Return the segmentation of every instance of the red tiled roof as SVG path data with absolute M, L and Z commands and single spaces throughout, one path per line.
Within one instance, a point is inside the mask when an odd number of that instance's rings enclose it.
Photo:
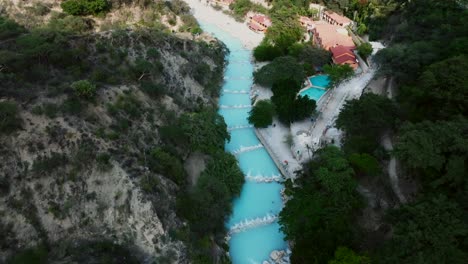
M 336 46 L 336 47 L 329 48 L 333 55 L 333 60 L 338 64 L 342 64 L 349 61 L 354 63 L 356 62 L 356 58 L 354 54 L 350 48 L 348 47 L 340 46 Z

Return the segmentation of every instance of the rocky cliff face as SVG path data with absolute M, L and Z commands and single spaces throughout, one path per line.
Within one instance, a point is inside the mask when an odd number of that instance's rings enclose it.
M 182 185 L 174 176 L 150 166 L 151 151 L 160 145 L 159 127 L 169 123 L 180 114 L 207 105 L 214 105 L 222 75 L 225 50 L 219 43 L 175 37 L 160 30 L 146 28 L 104 31 L 75 34 L 53 30 L 49 27 L 47 31 L 22 29 L 12 34 L 0 34 L 0 103 L 15 107 L 16 130 L 0 132 L 0 263 L 19 251 L 40 245 L 50 251 L 47 258 L 52 262 L 93 263 L 79 254 L 69 254 L 92 242 L 107 241 L 129 248 L 140 261 L 155 261 L 163 263 L 186 263 L 186 246 L 175 233 L 186 225 L 175 213 L 176 194 Z M 72 83 L 85 79 L 97 88 L 92 98 L 79 97 Z M 27 1 L 9 1 L 2 11 L 25 10 L 18 7 L 30 6 Z M 55 7 L 56 1 L 42 1 Z M 186 157 L 178 157 L 178 162 L 183 162 Z M 0 113 L 2 119 L 11 116 Z

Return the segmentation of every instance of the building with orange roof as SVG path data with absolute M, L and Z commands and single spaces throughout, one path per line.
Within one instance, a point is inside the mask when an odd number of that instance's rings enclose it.
M 318 46 L 326 50 L 330 50 L 330 48 L 338 46 L 343 46 L 353 50 L 355 49 L 355 45 L 352 39 L 348 34 L 347 30 L 339 26 L 329 24 L 323 21 L 314 22 L 314 23 L 309 31 L 313 36 L 313 43 Z
M 347 64 L 353 68 L 355 71 L 358 67 L 358 61 L 353 51 L 348 47 L 340 46 L 329 48 L 332 53 L 332 59 L 335 64 L 342 65 Z
M 249 20 L 248 23 L 249 29 L 250 29 L 256 32 L 266 32 L 267 28 L 271 26 L 272 24 L 271 19 L 265 15 L 256 13 L 251 13 L 249 12 L 247 16 Z
M 334 12 L 330 11 L 325 11 L 323 12 L 322 13 L 322 20 L 323 20 L 332 25 L 335 25 L 343 27 L 350 26 L 352 25 L 353 21 L 348 18 L 344 16 L 342 16 Z

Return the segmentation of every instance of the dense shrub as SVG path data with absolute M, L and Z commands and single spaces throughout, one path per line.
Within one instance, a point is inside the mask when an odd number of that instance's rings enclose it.
M 9 133 L 19 128 L 21 124 L 21 120 L 18 114 L 18 110 L 16 104 L 12 102 L 4 101 L 5 102 L 0 102 L 0 133 Z
M 8 19 L 1 16 L 0 17 L 0 40 L 5 39 L 16 36 L 24 32 L 25 30 L 24 28 L 13 21 Z
M 354 75 L 354 71 L 352 67 L 347 64 L 342 64 L 344 65 L 326 65 L 323 67 L 323 71 L 328 75 L 330 79 L 331 85 L 335 86 L 339 84 L 341 82 L 349 78 Z
M 64 12 L 68 13 L 68 14 L 80 16 L 81 15 L 95 15 L 109 11 L 110 5 L 107 0 L 68 0 L 63 2 L 62 2 L 61 6 Z
M 373 49 L 371 44 L 366 42 L 362 44 L 357 47 L 358 53 L 364 60 L 373 53 Z
M 260 100 L 262 101 L 258 101 L 249 113 L 248 121 L 252 124 L 257 128 L 264 128 L 272 124 L 273 118 L 274 113 L 275 113 L 274 109 L 274 105 L 268 100 Z
M 140 89 L 145 93 L 151 97 L 156 99 L 161 97 L 165 94 L 165 90 L 163 85 L 161 84 L 157 84 L 152 82 L 146 81 L 145 81 L 140 84 Z
M 166 152 L 160 148 L 157 148 L 152 151 L 148 162 L 149 167 L 156 172 L 160 173 L 166 176 L 171 179 L 178 184 L 183 184 L 186 180 L 185 176 L 185 172 L 182 164 L 180 160 L 176 157 Z
M 282 51 L 277 47 L 269 44 L 261 44 L 254 49 L 253 54 L 254 56 L 257 61 L 270 61 L 282 55 Z
M 254 73 L 254 79 L 256 83 L 266 86 L 270 86 L 277 81 L 287 79 L 291 79 L 295 82 L 302 83 L 305 78 L 305 74 L 303 70 L 303 66 L 294 58 L 289 56 L 284 56 L 275 58 L 272 62 L 266 65 Z
M 75 92 L 78 97 L 85 99 L 90 99 L 94 97 L 96 93 L 96 86 L 90 82 L 86 80 L 79 80 L 81 81 L 77 81 L 71 84 L 71 87 Z

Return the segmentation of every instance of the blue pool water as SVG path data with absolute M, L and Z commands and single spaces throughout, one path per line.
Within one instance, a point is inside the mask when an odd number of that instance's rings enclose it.
M 275 218 L 282 209 L 282 204 L 280 192 L 284 185 L 274 182 L 268 183 L 257 179 L 265 179 L 273 177 L 278 177 L 280 173 L 269 155 L 255 135 L 253 128 L 249 126 L 247 119 L 251 104 L 249 94 L 253 82 L 252 77 L 253 68 L 250 62 L 251 52 L 243 48 L 240 41 L 213 25 L 201 22 L 201 27 L 225 43 L 231 52 L 227 57 L 228 63 L 225 73 L 225 82 L 223 86 L 219 103 L 220 108 L 219 113 L 223 116 L 228 127 L 235 128 L 230 131 L 231 141 L 226 143 L 225 147 L 226 151 L 234 153 L 246 178 L 246 182 L 242 189 L 240 197 L 234 201 L 232 215 L 226 224 L 230 237 L 229 243 L 231 260 L 235 264 L 261 263 L 269 258 L 270 253 L 274 250 L 283 250 L 287 248 L 283 233 L 280 231 L 280 227 Z M 246 224 L 253 222 L 258 223 L 254 225 Z
M 310 98 L 309 99 L 315 100 L 316 102 L 325 94 L 326 90 L 318 88 L 311 87 L 311 88 L 306 89 L 300 92 L 301 97 L 302 96 L 306 96 Z
M 328 75 L 315 75 L 309 78 L 309 79 L 312 84 L 312 86 L 315 86 L 323 88 L 327 88 L 330 82 Z
M 300 92 L 301 97 L 302 96 L 306 96 L 315 101 L 318 102 L 321 97 L 325 94 L 327 88 L 330 82 L 328 75 L 315 75 L 311 77 L 309 77 L 309 79 L 313 87 L 311 87 Z M 321 88 L 316 88 L 319 87 Z

